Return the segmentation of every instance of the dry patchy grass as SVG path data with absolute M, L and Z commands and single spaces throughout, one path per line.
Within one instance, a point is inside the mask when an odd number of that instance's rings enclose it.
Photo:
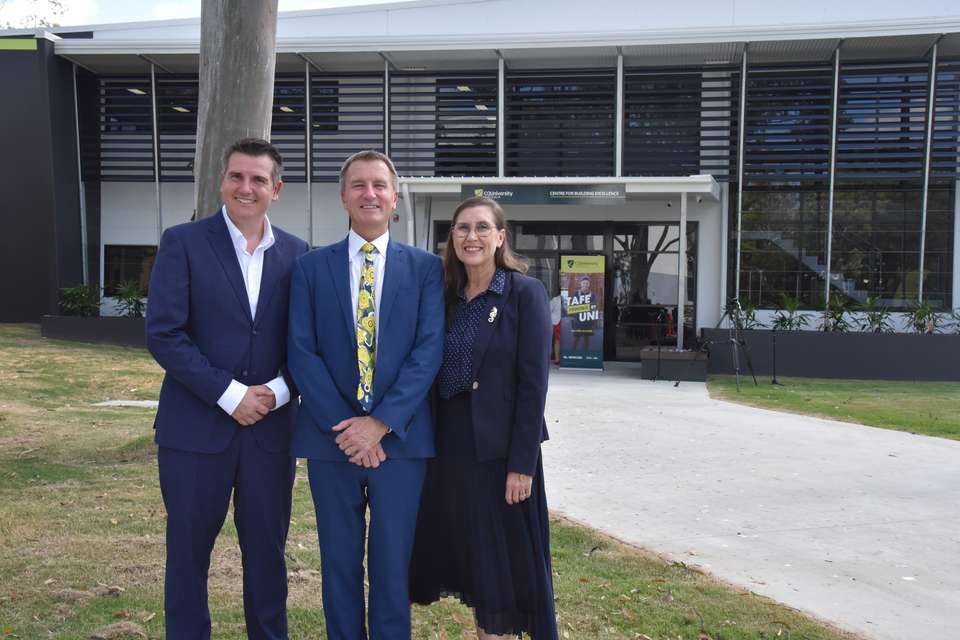
M 152 410 L 93 407 L 91 403 L 108 399 L 151 399 L 157 396 L 162 372 L 143 350 L 72 344 L 40 339 L 35 325 L 0 325 L 0 639 L 159 638 L 163 636 L 162 599 L 165 519 L 157 481 L 155 447 L 152 442 Z M 715 640 L 782 638 L 829 640 L 852 638 L 763 598 L 731 588 L 681 564 L 670 564 L 573 523 L 554 521 L 552 538 L 558 615 L 563 638 L 696 639 L 702 630 Z M 318 551 L 305 467 L 299 466 L 287 554 L 290 575 L 289 612 L 291 638 L 324 638 Z M 215 638 L 244 638 L 240 555 L 229 513 L 212 562 L 209 587 Z M 469 609 L 447 599 L 430 607 L 414 607 L 414 638 L 421 639 L 476 638 Z

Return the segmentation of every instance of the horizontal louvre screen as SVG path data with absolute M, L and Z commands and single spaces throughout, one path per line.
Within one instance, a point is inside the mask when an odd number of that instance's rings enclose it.
M 591 176 L 614 175 L 614 152 L 616 85 L 616 70 L 596 70 L 542 71 L 510 71 L 506 77 L 505 167 L 507 176 Z
M 162 181 L 179 181 L 192 182 L 196 143 L 198 103 L 198 79 L 196 75 L 190 76 L 157 76 L 158 110 L 159 151 Z
M 390 154 L 401 176 L 494 176 L 497 171 L 497 74 L 488 72 L 460 72 L 455 74 L 400 73 L 391 75 L 390 102 Z
M 271 136 L 271 141 L 279 150 L 283 159 L 283 180 L 287 182 L 306 182 L 306 123 L 305 76 L 301 75 L 279 75 L 275 78 Z
M 384 78 L 382 73 L 366 74 L 323 74 L 311 75 L 312 172 L 314 182 L 337 182 L 343 161 L 351 154 L 364 149 L 384 150 Z
M 937 66 L 933 139 L 931 151 L 931 173 L 932 177 L 960 178 L 960 59 L 940 61 Z
M 841 65 L 837 141 L 836 175 L 838 179 L 861 180 L 900 180 L 923 177 L 926 109 L 928 100 L 928 63 L 919 62 L 898 64 Z
M 100 179 L 104 181 L 154 181 L 154 170 L 151 89 L 149 77 L 102 77 L 100 81 L 99 102 L 100 157 Z
M 744 179 L 746 183 L 763 183 L 781 181 L 829 181 L 831 130 L 833 95 L 833 66 L 818 66 L 802 68 L 756 68 L 748 70 L 745 134 Z
M 646 69 L 629 69 L 624 72 L 624 115 L 623 174 L 629 176 L 677 176 L 697 174 L 711 174 L 724 181 L 736 171 L 736 159 L 739 93 L 739 74 L 736 70 L 712 69 L 658 71 Z

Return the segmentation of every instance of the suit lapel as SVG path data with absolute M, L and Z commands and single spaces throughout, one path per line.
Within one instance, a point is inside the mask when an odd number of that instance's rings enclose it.
M 247 320 L 252 324 L 249 301 L 240 268 L 235 249 L 231 243 L 229 232 L 223 219 L 222 213 L 218 213 L 213 216 L 214 219 L 208 227 L 208 237 L 215 254 L 223 269 L 226 277 L 234 292 Z
M 350 338 L 351 346 L 355 349 L 356 330 L 353 317 L 352 300 L 350 289 L 350 278 L 348 248 L 347 240 L 345 239 L 332 247 L 327 256 L 333 288 L 341 308 L 341 315 L 344 321 L 347 334 Z
M 391 240 L 388 244 L 386 260 L 379 312 L 379 326 L 381 330 L 386 327 L 400 284 L 401 276 L 406 272 L 405 257 L 405 252 L 401 246 Z
M 509 296 L 512 282 L 512 274 L 508 271 L 506 277 L 502 296 L 488 292 L 483 312 L 482 319 L 474 345 L 472 377 L 476 379 L 478 371 L 492 336 L 499 325 L 504 313 L 504 307 Z M 496 313 L 493 312 L 496 307 Z
M 257 306 L 257 313 L 254 319 L 255 326 L 259 324 L 265 314 L 260 312 L 268 308 L 272 297 L 276 290 L 276 285 L 281 273 L 282 251 L 281 240 L 278 234 L 274 231 L 274 244 L 263 253 L 263 263 L 259 295 Z

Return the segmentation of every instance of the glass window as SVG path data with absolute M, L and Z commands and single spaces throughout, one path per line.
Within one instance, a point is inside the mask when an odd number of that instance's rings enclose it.
M 546 229 L 543 225 L 511 224 L 512 234 L 511 240 L 513 248 L 519 251 L 556 250 L 560 248 L 559 239 L 554 229 L 553 231 Z
M 592 251 L 599 252 L 603 250 L 603 235 L 571 234 L 573 235 L 559 235 L 559 244 L 561 250 L 583 251 Z
M 157 249 L 153 246 L 106 245 L 104 255 L 104 294 L 108 296 L 115 295 L 120 286 L 128 282 L 137 283 L 146 293 Z
M 841 183 L 837 185 L 834 200 L 833 250 L 831 264 L 831 290 L 846 295 L 853 303 L 862 302 L 869 296 L 877 298 L 881 304 L 893 309 L 906 309 L 917 299 L 921 224 L 922 185 L 918 180 L 904 183 L 876 184 L 861 184 Z
M 828 192 L 824 184 L 809 183 L 787 186 L 768 185 L 744 191 L 741 242 L 740 281 L 740 302 L 757 307 L 776 308 L 780 306 L 784 295 L 797 298 L 803 308 L 821 308 L 823 295 L 823 278 L 826 271 L 826 231 L 828 200 Z M 730 232 L 733 239 L 729 255 L 730 265 L 736 265 L 736 209 L 732 203 Z M 731 298 L 736 294 L 732 281 L 728 292 Z

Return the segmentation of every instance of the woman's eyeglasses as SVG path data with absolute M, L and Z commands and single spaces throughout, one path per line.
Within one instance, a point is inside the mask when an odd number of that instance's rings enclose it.
M 494 227 L 488 223 L 484 222 L 480 222 L 473 226 L 467 223 L 458 223 L 453 228 L 453 235 L 459 239 L 463 239 L 469 236 L 472 230 L 478 238 L 484 238 L 489 237 L 494 230 Z

